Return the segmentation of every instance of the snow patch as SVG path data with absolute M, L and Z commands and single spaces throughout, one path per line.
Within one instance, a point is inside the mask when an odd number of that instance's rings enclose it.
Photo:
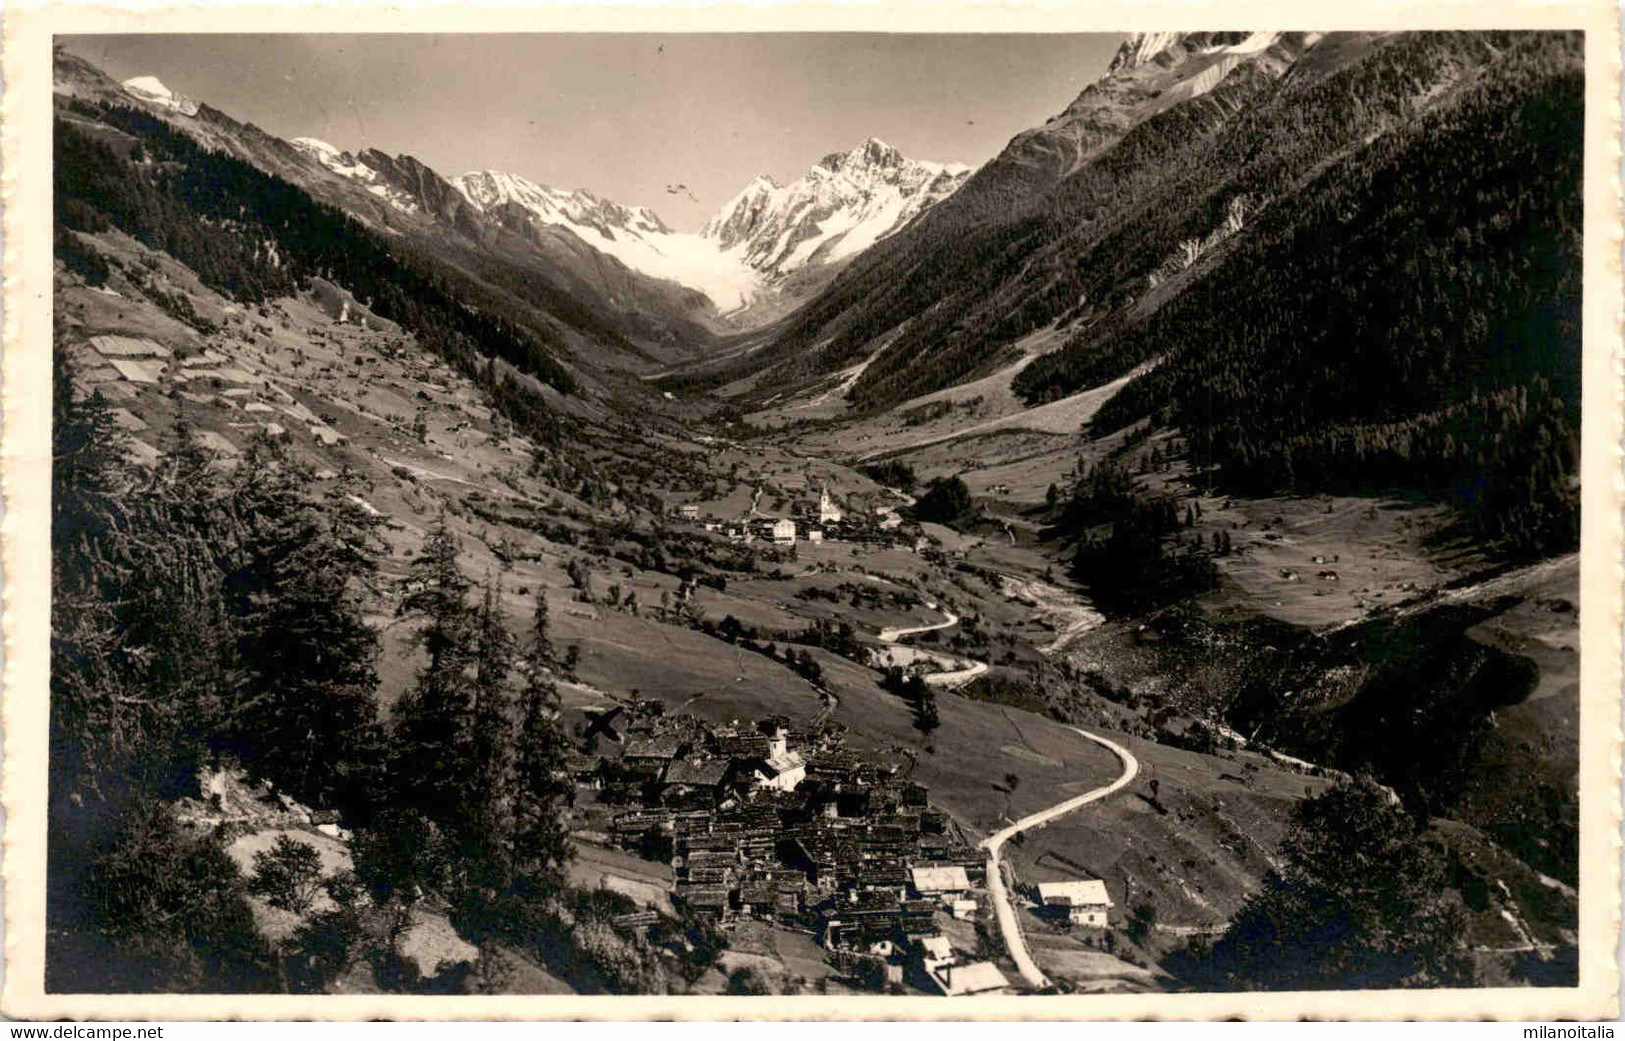
M 184 96 L 175 94 L 155 76 L 146 75 L 131 78 L 121 84 L 124 91 L 134 97 L 187 115 L 197 115 L 199 105 Z
M 377 170 L 369 166 L 359 158 L 322 140 L 310 137 L 299 137 L 291 140 L 290 144 L 316 159 L 320 165 L 335 174 L 360 183 L 371 194 L 384 200 L 400 211 L 410 213 L 418 211 L 418 205 L 410 196 L 382 180 Z
M 703 292 L 724 314 L 747 306 L 761 289 L 764 281 L 739 252 L 724 250 L 703 236 L 672 231 L 649 207 L 625 207 L 582 190 L 566 191 L 541 185 L 520 176 L 496 171 L 467 172 L 451 182 L 480 212 L 508 203 L 517 204 L 542 223 L 566 229 L 590 246 L 651 277 L 674 281 Z
M 1255 32 L 1245 40 L 1240 43 L 1224 48 L 1225 53 L 1240 54 L 1253 54 L 1263 51 L 1276 42 L 1280 38 L 1281 32 Z
M 815 261 L 834 262 L 848 259 L 903 227 L 923 210 L 948 197 L 969 178 L 971 169 L 963 164 L 912 160 L 878 138 L 871 138 L 855 149 L 826 156 L 799 180 L 783 187 L 764 177 L 757 177 L 719 211 L 700 233 L 730 249 L 745 246 L 748 263 L 766 274 L 781 275 Z
M 171 99 L 174 95 L 159 79 L 153 76 L 141 76 L 125 81 L 123 87 L 133 93 L 145 94 L 156 98 Z

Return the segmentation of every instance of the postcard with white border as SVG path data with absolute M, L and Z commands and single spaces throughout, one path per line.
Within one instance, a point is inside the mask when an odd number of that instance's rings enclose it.
M 1621 509 L 1619 31 L 1606 3 L 1493 6 L 815 5 L 12 7 L 4 47 L 5 1014 L 15 1019 L 1610 1019 L 1618 1015 Z

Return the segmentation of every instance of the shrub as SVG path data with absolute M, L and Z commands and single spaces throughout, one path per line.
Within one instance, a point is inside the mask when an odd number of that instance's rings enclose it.
M 282 834 L 271 850 L 257 852 L 254 857 L 254 872 L 249 884 L 249 892 L 266 897 L 270 905 L 301 915 L 308 911 L 321 888 L 323 880 L 319 853 L 314 847 Z

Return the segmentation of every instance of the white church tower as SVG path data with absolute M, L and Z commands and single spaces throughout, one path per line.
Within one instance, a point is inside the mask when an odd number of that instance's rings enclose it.
M 840 522 L 843 518 L 844 514 L 842 510 L 832 502 L 827 490 L 827 485 L 821 485 L 819 504 L 819 524 L 824 524 Z

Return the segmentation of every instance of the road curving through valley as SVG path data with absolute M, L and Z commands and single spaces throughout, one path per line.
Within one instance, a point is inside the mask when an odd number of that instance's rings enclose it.
M 1007 949 L 1026 983 L 1035 989 L 1046 987 L 1050 982 L 1032 958 L 1016 917 L 1015 909 L 1003 876 L 1000 852 L 1004 843 L 1015 835 L 1048 822 L 1121 790 L 1133 781 L 1139 770 L 1138 760 L 1125 748 L 1115 742 L 1076 727 L 1068 727 L 1072 731 L 1112 751 L 1124 765 L 1121 775 L 1114 782 L 1025 817 L 989 837 L 981 844 L 988 852 L 987 874 L 989 890 Z

